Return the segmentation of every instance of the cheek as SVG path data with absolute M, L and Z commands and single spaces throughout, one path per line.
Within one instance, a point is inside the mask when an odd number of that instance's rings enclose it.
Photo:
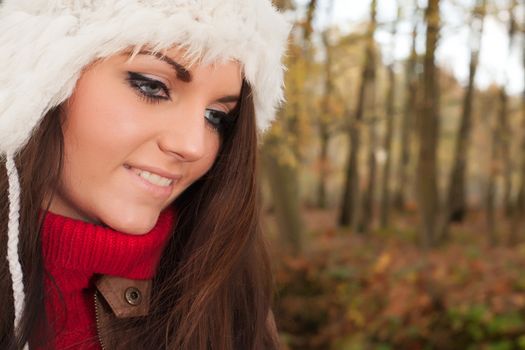
M 208 155 L 202 159 L 202 163 L 199 167 L 199 171 L 201 172 L 201 176 L 203 175 L 210 170 L 216 160 L 218 154 L 219 146 L 219 142 L 214 140 L 210 145 Z
M 65 145 L 71 154 L 77 156 L 87 162 L 99 160 L 99 165 L 104 164 L 108 161 L 119 161 L 140 144 L 146 137 L 148 127 L 144 113 L 133 99 L 130 99 L 129 93 L 119 86 L 113 87 L 107 85 L 100 88 L 93 86 L 88 81 L 81 85 L 66 110 L 64 128 Z
M 203 157 L 203 158 L 200 163 L 197 167 L 199 172 L 203 175 L 210 170 L 216 160 L 218 154 L 219 146 L 219 142 L 214 140 L 214 141 L 210 143 L 207 154 L 207 156 Z

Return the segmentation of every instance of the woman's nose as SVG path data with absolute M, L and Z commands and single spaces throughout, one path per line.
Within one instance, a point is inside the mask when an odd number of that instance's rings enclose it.
M 207 145 L 210 143 L 206 138 L 208 132 L 204 115 L 204 108 L 199 109 L 195 108 L 191 108 L 191 110 L 179 111 L 176 116 L 167 119 L 170 120 L 162 126 L 161 135 L 158 141 L 160 149 L 177 157 L 180 161 L 191 162 L 196 161 L 204 157 L 208 151 Z

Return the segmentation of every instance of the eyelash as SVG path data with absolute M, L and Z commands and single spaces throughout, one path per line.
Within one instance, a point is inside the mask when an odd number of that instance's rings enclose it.
M 206 118 L 208 124 L 216 131 L 220 132 L 224 131 L 226 124 L 230 124 L 231 123 L 230 118 L 231 120 L 231 113 L 228 113 L 216 110 L 210 109 L 206 109 L 205 114 L 205 120 Z M 211 119 L 216 119 L 215 121 Z M 210 114 L 208 117 L 208 113 Z
M 134 72 L 128 72 L 127 80 L 132 89 L 137 93 L 140 98 L 144 99 L 147 103 L 157 104 L 163 101 L 171 100 L 169 90 L 163 82 L 150 78 Z M 214 131 L 222 132 L 226 124 L 232 124 L 234 117 L 231 112 L 227 113 L 222 111 L 211 109 L 206 109 L 205 118 Z M 164 96 L 148 93 L 142 89 L 148 85 L 153 86 L 161 89 L 166 96 Z M 211 119 L 219 119 L 214 121 Z
M 165 84 L 160 81 L 150 78 L 134 72 L 128 72 L 127 80 L 130 85 L 138 94 L 142 98 L 146 100 L 146 102 L 153 103 L 159 103 L 166 100 L 171 100 L 169 90 Z M 149 85 L 151 87 L 156 87 L 162 89 L 166 96 L 162 96 L 149 93 L 145 92 L 143 88 Z

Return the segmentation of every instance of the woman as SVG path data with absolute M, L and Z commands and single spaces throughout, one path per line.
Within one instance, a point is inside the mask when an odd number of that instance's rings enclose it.
M 6 262 L 0 265 L 0 349 L 78 349 L 275 349 L 278 343 L 270 309 L 271 289 L 268 261 L 259 226 L 256 168 L 257 135 L 263 132 L 274 118 L 274 109 L 282 99 L 283 55 L 290 26 L 267 0 L 53 0 L 4 0 L 0 12 L 0 166 L 0 256 Z

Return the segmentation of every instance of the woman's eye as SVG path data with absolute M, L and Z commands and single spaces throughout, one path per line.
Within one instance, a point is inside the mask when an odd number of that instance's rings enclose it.
M 163 82 L 147 77 L 137 73 L 132 72 L 128 72 L 128 77 L 127 79 L 129 83 L 134 90 L 139 93 L 139 96 L 145 98 L 149 102 L 159 102 L 162 100 L 170 100 L 169 90 Z
M 227 118 L 228 114 L 222 111 L 215 110 L 211 109 L 206 109 L 205 112 L 205 117 L 210 124 L 214 129 L 221 130 L 223 121 Z
M 154 82 L 145 82 L 143 83 L 139 83 L 138 85 L 141 90 L 145 93 L 149 95 L 157 96 L 162 93 L 162 88 L 158 83 Z

